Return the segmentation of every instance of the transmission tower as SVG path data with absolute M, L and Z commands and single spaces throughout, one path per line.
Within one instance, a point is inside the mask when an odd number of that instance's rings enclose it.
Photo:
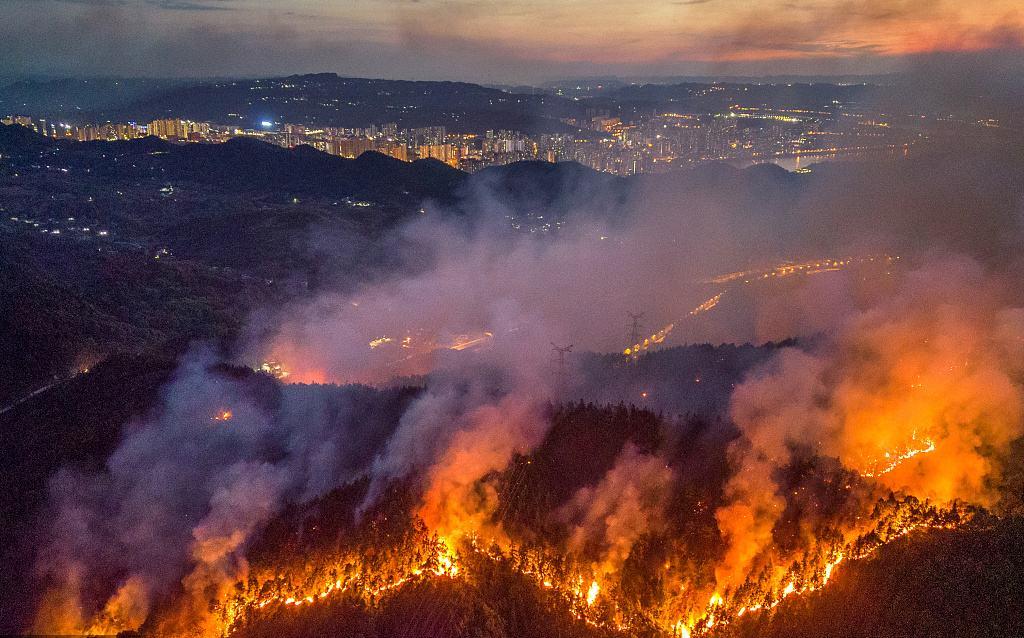
M 634 350 L 634 346 L 642 342 L 642 333 L 643 327 L 639 320 L 644 317 L 644 313 L 638 313 L 626 312 L 632 320 L 629 338 L 629 342 L 626 347 L 631 350 L 631 357 L 634 361 L 638 357 L 638 353 Z
M 560 374 L 564 374 L 565 366 L 565 356 L 572 351 L 573 343 L 566 346 L 560 346 L 551 341 L 552 350 L 557 359 L 558 370 Z

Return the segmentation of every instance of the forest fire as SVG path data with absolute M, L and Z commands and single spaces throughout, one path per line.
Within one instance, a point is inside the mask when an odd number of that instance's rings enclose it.
M 409 562 L 411 566 L 407 572 L 398 572 L 390 578 L 357 570 L 345 569 L 346 577 L 324 582 L 319 586 L 314 584 L 312 588 L 284 597 L 278 594 L 273 594 L 245 603 L 261 609 L 274 604 L 295 607 L 311 604 L 324 599 L 336 593 L 350 592 L 369 601 L 378 600 L 382 595 L 403 585 L 416 578 L 442 577 L 453 578 L 458 576 L 459 570 L 455 555 L 450 552 L 443 541 L 438 540 L 435 545 L 435 553 L 419 564 Z M 230 631 L 232 615 L 228 612 L 227 628 L 222 633 Z
M 704 282 L 718 285 L 730 284 L 734 287 L 740 284 L 758 283 L 775 278 L 783 278 L 795 275 L 810 275 L 828 272 L 838 272 L 854 266 L 878 262 L 888 264 L 894 263 L 899 257 L 886 256 L 880 257 L 869 256 L 865 257 L 829 258 L 799 263 L 785 262 L 776 266 L 762 270 L 738 271 L 716 276 Z M 728 292 L 728 288 L 713 295 L 689 311 L 685 317 L 668 324 L 641 341 L 630 345 L 623 352 L 624 356 L 632 358 L 658 345 L 663 344 L 675 328 L 683 319 L 699 316 L 716 308 Z
M 259 366 L 254 368 L 255 371 L 270 375 L 278 379 L 283 379 L 288 377 L 289 373 L 280 362 L 271 360 L 262 362 Z
M 1021 431 L 1022 402 L 1015 364 L 1016 332 L 999 327 L 1005 316 L 979 305 L 970 317 L 953 311 L 866 312 L 835 331 L 824 346 L 780 348 L 730 390 L 728 423 L 719 422 L 715 443 L 696 454 L 716 459 L 721 471 L 693 474 L 690 448 L 700 444 L 692 435 L 709 427 L 623 406 L 545 407 L 544 388 L 531 380 L 495 374 L 493 386 L 454 372 L 454 383 L 408 394 L 387 441 L 347 479 L 337 479 L 295 508 L 281 502 L 287 484 L 309 474 L 306 458 L 319 458 L 319 449 L 279 467 L 247 456 L 227 464 L 212 456 L 209 472 L 226 472 L 196 511 L 208 513 L 198 524 L 187 526 L 179 584 L 146 579 L 146 572 L 127 570 L 93 598 L 96 611 L 78 618 L 49 621 L 82 597 L 80 584 L 67 577 L 40 611 L 40 628 L 130 630 L 159 635 L 180 631 L 209 638 L 242 634 L 259 623 L 354 604 L 372 616 L 411 596 L 442 589 L 472 593 L 503 577 L 567 622 L 623 635 L 711 636 L 756 614 L 773 613 L 786 600 L 827 588 L 841 568 L 917 531 L 958 528 L 996 501 L 989 489 L 997 460 L 979 440 L 1000 450 Z M 183 387 L 211 392 L 196 421 L 220 421 L 233 420 L 232 428 L 195 427 L 200 438 L 211 450 L 288 449 L 297 439 L 267 410 L 201 371 Z M 281 386 L 277 390 L 302 392 L 279 413 L 305 423 L 310 398 L 327 389 Z M 186 427 L 192 403 L 185 401 L 157 431 Z M 924 308 L 943 308 L 942 292 L 937 299 L 913 299 Z M 155 597 L 160 587 L 181 589 L 178 596 Z M 137 463 L 147 476 L 154 460 Z M 489 334 L 453 341 L 467 345 Z M 262 428 L 266 439 L 245 439 Z
M 929 438 L 917 441 L 916 431 L 912 437 L 911 444 L 903 448 L 885 452 L 882 459 L 870 465 L 869 469 L 861 471 L 861 475 L 865 477 L 877 477 L 891 472 L 905 462 L 919 455 L 934 452 L 936 448 L 935 442 Z
M 512 545 L 499 548 L 500 541 L 468 535 L 455 553 L 446 541 L 422 531 L 395 548 L 379 547 L 375 558 L 361 550 L 331 559 L 326 557 L 312 559 L 301 572 L 308 575 L 297 581 L 279 568 L 250 580 L 244 591 L 219 604 L 219 635 L 227 636 L 246 623 L 258 621 L 261 611 L 276 605 L 285 608 L 328 602 L 336 595 L 349 595 L 377 606 L 387 595 L 412 582 L 442 578 L 472 582 L 485 564 L 505 564 L 532 581 L 540 589 L 553 592 L 581 623 L 628 634 L 644 625 L 670 636 L 705 636 L 745 615 L 773 609 L 789 597 L 817 591 L 828 584 L 841 562 L 865 558 L 887 544 L 918 530 L 934 527 L 953 528 L 970 519 L 971 511 L 955 508 L 940 510 L 920 504 L 912 498 L 902 501 L 879 501 L 872 516 L 855 530 L 847 532 L 848 542 L 816 558 L 816 550 L 808 549 L 801 561 L 807 571 L 774 568 L 777 577 L 755 584 L 750 581 L 732 593 L 713 592 L 703 605 L 694 604 L 693 596 L 680 598 L 664 591 L 665 600 L 690 609 L 683 618 L 672 618 L 670 611 L 641 610 L 639 616 L 625 610 L 633 605 L 616 587 L 607 595 L 597 579 L 589 577 L 587 567 L 553 549 L 529 549 Z M 699 595 L 699 589 L 685 586 L 681 589 Z M 579 567 L 566 567 L 566 557 Z M 612 573 L 613 582 L 621 575 Z
M 862 264 L 877 263 L 891 264 L 899 260 L 899 256 L 882 255 L 875 256 L 832 258 L 824 258 L 799 262 L 786 262 L 763 269 L 755 269 L 738 271 L 717 275 L 708 279 L 706 283 L 721 284 L 740 282 L 747 284 L 761 280 L 788 277 L 793 275 L 840 271 L 849 267 Z

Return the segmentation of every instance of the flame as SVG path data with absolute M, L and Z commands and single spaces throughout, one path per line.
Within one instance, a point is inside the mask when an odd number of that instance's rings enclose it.
M 393 339 L 391 337 L 383 336 L 376 339 L 370 340 L 369 345 L 370 349 L 374 349 L 379 347 L 385 344 L 392 343 Z
M 372 558 L 360 549 L 299 571 L 272 568 L 255 575 L 244 591 L 232 595 L 219 604 L 221 623 L 215 634 L 226 636 L 255 612 L 276 607 L 286 608 L 312 605 L 343 592 L 376 606 L 389 593 L 413 581 L 427 579 L 473 579 L 479 577 L 464 564 L 455 548 L 457 542 L 441 536 L 422 536 L 392 550 L 382 546 Z M 783 570 L 767 588 L 743 593 L 714 591 L 707 599 L 706 605 L 695 613 L 677 615 L 660 623 L 651 618 L 667 634 L 690 637 L 730 623 L 742 616 L 775 608 L 785 599 L 821 589 L 833 578 L 837 567 L 846 560 L 865 558 L 884 546 L 917 530 L 935 527 L 955 527 L 963 519 L 945 514 L 915 510 L 913 499 L 890 506 L 888 513 L 861 528 L 861 534 L 849 539 L 848 549 L 832 554 L 815 568 L 798 583 L 797 576 Z M 553 550 L 501 547 L 487 539 L 466 537 L 459 547 L 476 561 L 488 561 L 515 567 L 538 586 L 561 598 L 576 618 L 592 626 L 628 632 L 635 627 L 624 615 L 618 598 L 607 597 L 613 613 L 606 615 L 595 605 L 603 589 L 596 578 L 589 578 L 574 569 L 565 570 L 563 559 Z
M 213 420 L 222 422 L 231 420 L 233 417 L 233 412 L 229 409 L 223 409 L 215 414 L 212 418 Z
M 705 301 L 689 312 L 689 316 L 695 316 L 710 311 L 718 305 L 725 293 L 725 291 L 718 293 Z
M 715 284 L 722 284 L 741 281 L 746 284 L 759 280 L 774 278 L 781 278 L 799 274 L 813 274 L 843 270 L 854 265 L 876 262 L 890 264 L 899 260 L 899 256 L 882 255 L 875 256 L 832 258 L 824 258 L 799 262 L 785 262 L 767 268 L 738 271 L 717 275 L 709 279 L 704 283 Z
M 282 364 L 276 361 L 269 360 L 263 362 L 253 370 L 267 374 L 268 374 L 278 379 L 283 379 L 289 376 L 289 372 L 284 368 Z
M 456 555 L 452 553 L 449 547 L 449 541 L 443 538 L 439 539 L 439 545 L 436 556 L 436 567 L 432 572 L 438 576 L 448 576 L 452 577 L 457 576 L 459 572 L 459 568 Z
M 878 477 L 890 473 L 907 461 L 921 454 L 927 454 L 936 450 L 936 444 L 934 440 L 927 438 L 917 442 L 915 433 L 909 446 L 899 449 L 884 452 L 884 460 L 877 461 L 870 464 L 869 468 L 860 472 L 861 476 L 868 477 Z M 914 447 L 915 442 L 918 446 Z

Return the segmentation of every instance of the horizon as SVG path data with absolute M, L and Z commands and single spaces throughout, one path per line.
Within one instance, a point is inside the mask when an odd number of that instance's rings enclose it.
M 520 87 L 540 89 L 571 82 L 619 82 L 625 84 L 720 83 L 734 83 L 738 84 L 765 83 L 850 84 L 849 80 L 860 80 L 866 84 L 878 83 L 882 80 L 896 80 L 909 74 L 907 70 L 899 70 L 881 73 L 776 73 L 750 74 L 664 74 L 652 75 L 602 74 L 559 76 L 531 82 L 507 82 L 463 79 L 441 79 L 395 76 L 391 77 L 347 74 L 341 71 L 323 70 L 296 72 L 182 76 L 85 73 L 27 73 L 0 75 L 0 80 L 8 82 L 50 82 L 67 80 L 84 81 L 175 81 L 200 83 L 330 75 L 343 79 L 418 82 L 461 83 L 495 87 L 514 88 Z

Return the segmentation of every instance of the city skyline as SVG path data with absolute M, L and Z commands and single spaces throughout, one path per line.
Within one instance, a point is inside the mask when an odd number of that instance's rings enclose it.
M 330 3 L 303 0 L 277 4 L 259 0 L 3 0 L 6 19 L 0 27 L 0 56 L 7 61 L 3 74 L 104 75 L 179 77 L 241 76 L 328 70 L 355 76 L 531 83 L 567 77 L 610 74 L 655 76 L 660 75 L 864 74 L 904 71 L 950 55 L 978 65 L 991 58 L 1020 60 L 1024 14 L 1011 0 L 996 0 L 982 11 L 954 2 L 911 0 L 893 3 L 824 1 L 798 4 L 782 0 L 754 4 L 733 0 L 621 1 L 612 6 L 592 0 L 546 3 L 523 0 L 502 3 L 423 0 L 393 3 L 376 0 Z

